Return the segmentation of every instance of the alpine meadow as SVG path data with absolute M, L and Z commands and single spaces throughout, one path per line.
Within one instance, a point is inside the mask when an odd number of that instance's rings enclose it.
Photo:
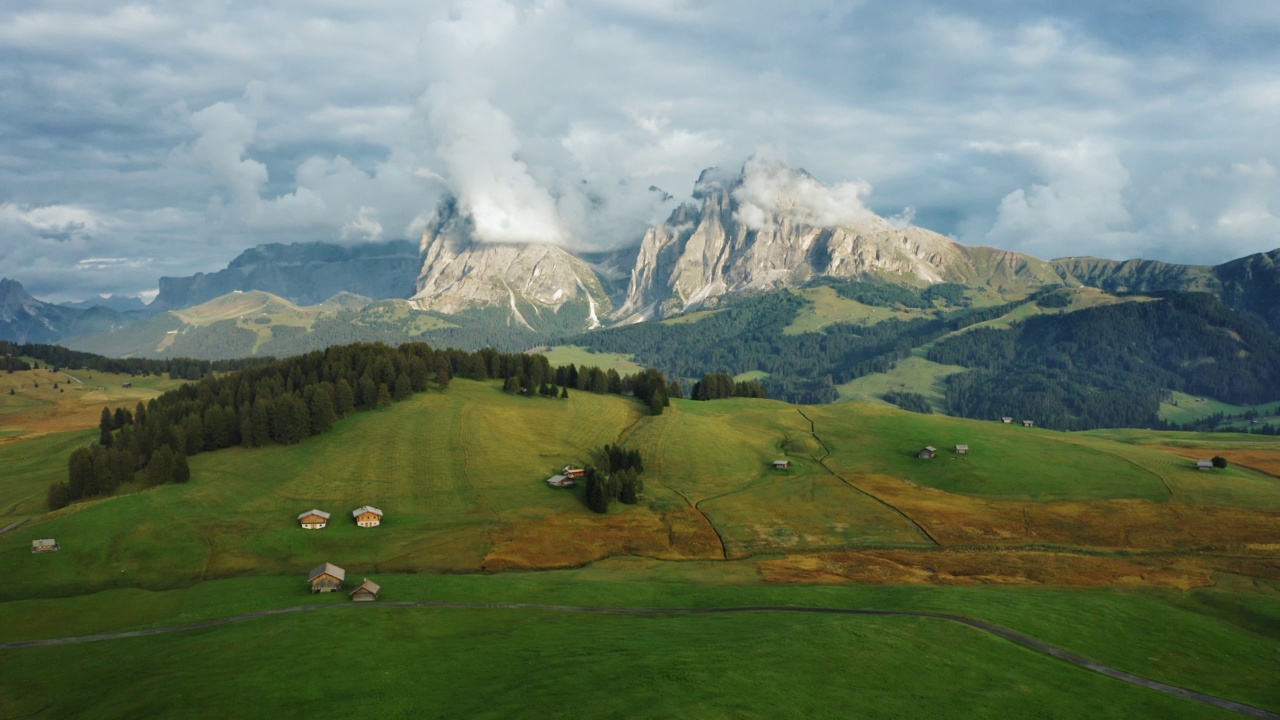
M 263 4 L 21 0 L 0 14 L 0 452 L 0 720 L 299 718 L 685 719 L 1280 718 L 1280 104 L 1280 15 L 1259 3 L 950 3 L 507 0 Z

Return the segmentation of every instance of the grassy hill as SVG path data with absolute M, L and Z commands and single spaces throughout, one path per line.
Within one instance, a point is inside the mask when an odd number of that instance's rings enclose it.
M 294 605 L 342 605 L 322 612 L 278 615 L 210 629 L 73 646 L 0 650 L 0 717 L 48 711 L 60 717 L 223 717 L 250 696 L 267 715 L 345 716 L 351 702 L 394 716 L 545 716 L 571 706 L 579 716 L 809 717 L 846 714 L 851 704 L 870 716 L 1007 714 L 1212 717 L 1218 711 L 1117 683 L 968 629 L 928 619 L 761 615 L 622 617 L 512 610 L 352 607 L 343 596 L 307 594 L 304 574 L 326 560 L 384 584 L 385 599 L 651 607 L 769 604 L 933 610 L 985 618 L 1136 673 L 1280 711 L 1269 669 L 1280 663 L 1280 584 L 1273 533 L 1280 517 L 1280 445 L 1247 435 L 1250 454 L 1277 462 L 1203 474 L 1171 445 L 1180 434 L 1143 436 L 1067 433 L 906 412 L 857 402 L 808 408 L 761 400 L 676 401 L 661 416 L 649 416 L 631 399 L 575 391 L 567 401 L 504 395 L 496 382 L 454 381 L 448 392 L 425 392 L 382 411 L 359 413 L 299 445 L 225 449 L 191 457 L 192 482 L 121 493 L 41 515 L 31 492 L 63 471 L 67 450 L 93 435 L 81 430 L 0 445 L 0 504 L 29 522 L 0 536 L 0 642 L 164 626 Z M 580 489 L 556 490 L 542 481 L 564 464 L 590 462 L 601 445 L 620 442 L 645 454 L 642 503 L 599 515 L 587 510 Z M 333 512 L 331 527 L 301 531 L 294 517 L 313 506 Z M 377 529 L 355 528 L 349 511 L 366 503 L 387 511 Z M 31 539 L 55 536 L 64 549 L 49 556 L 29 553 Z M 91 669 L 94 683 L 57 683 L 58 674 Z M 925 443 L 942 450 L 932 461 L 915 457 Z M 466 670 L 423 674 L 427 666 Z

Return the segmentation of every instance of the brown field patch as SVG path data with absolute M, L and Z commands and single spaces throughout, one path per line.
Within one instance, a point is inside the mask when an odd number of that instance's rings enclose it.
M 1280 449 L 1273 450 L 1263 449 L 1218 449 L 1188 448 L 1169 446 L 1152 446 L 1161 450 L 1193 460 L 1210 459 L 1216 455 L 1224 457 L 1231 464 L 1237 465 L 1280 478 Z
M 863 475 L 850 478 L 854 483 L 897 508 L 920 524 L 943 546 L 1008 545 L 1044 544 L 1083 547 L 1161 550 L 1175 550 L 1195 548 L 1241 548 L 1251 543 L 1266 542 L 1275 537 L 1275 528 L 1280 527 L 1280 513 L 1245 509 L 1186 505 L 1178 502 L 1159 503 L 1142 500 L 1121 500 L 1035 503 L 998 501 L 959 495 L 917 486 L 889 476 Z
M 1172 557 L 1119 558 L 1036 551 L 944 551 L 872 550 L 815 554 L 763 561 L 759 565 L 762 577 L 769 582 L 928 584 L 951 585 L 1065 585 L 1091 587 L 1106 586 L 1146 586 L 1188 589 L 1213 585 L 1212 570 L 1196 558 Z
M 98 427 L 103 407 L 123 407 L 132 411 L 136 404 L 159 396 L 163 391 L 179 385 L 184 381 L 160 381 L 161 390 L 148 387 L 123 388 L 123 383 L 131 381 L 129 377 L 88 371 L 72 371 L 70 375 L 43 368 L 36 370 L 0 374 L 0 430 L 0 444 L 47 434 Z M 83 379 L 81 384 L 72 377 Z
M 601 516 L 584 514 L 556 515 L 521 519 L 503 523 L 492 532 L 492 548 L 481 564 L 486 571 L 575 567 L 611 556 L 628 555 L 670 560 L 707 559 L 723 559 L 720 543 L 714 530 L 696 510 L 685 508 L 658 514 L 645 508 L 635 507 Z

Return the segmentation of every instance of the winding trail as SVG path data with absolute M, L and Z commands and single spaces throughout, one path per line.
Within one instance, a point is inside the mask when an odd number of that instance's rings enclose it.
M 813 420 L 798 407 L 797 411 L 810 425 L 811 435 L 823 449 L 825 455 L 815 459 L 827 472 L 855 491 L 867 497 L 901 517 L 915 527 L 921 535 L 936 547 L 943 547 L 941 543 L 926 530 L 923 526 L 900 509 L 877 496 L 857 486 L 832 469 L 825 461 L 831 454 L 829 448 L 816 432 L 816 426 Z
M 272 616 L 323 610 L 393 607 L 498 610 L 516 610 L 638 616 L 680 616 L 749 613 L 796 613 L 842 615 L 921 617 L 962 624 L 1105 676 L 1171 696 L 1203 703 L 1214 707 L 1265 720 L 1280 720 L 1280 715 L 1248 705 L 1156 681 L 1107 666 L 1032 637 L 989 622 L 965 616 L 924 611 L 764 605 L 694 608 L 645 608 L 578 606 L 523 603 L 477 603 L 422 601 L 394 601 L 390 602 L 293 606 L 174 626 L 104 634 L 0 643 L 0 650 L 68 645 L 167 634 L 207 628 Z

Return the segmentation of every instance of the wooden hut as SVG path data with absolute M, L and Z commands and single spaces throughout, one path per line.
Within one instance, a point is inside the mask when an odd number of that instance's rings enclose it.
M 791 462 L 785 459 L 781 459 L 773 461 L 773 466 L 777 469 L 787 469 L 791 467 Z
M 547 484 L 552 487 L 559 488 L 572 487 L 575 485 L 575 481 L 562 474 L 558 474 L 552 476 L 546 480 Z
M 1031 420 L 1023 420 L 1022 423 L 1024 427 L 1031 428 L 1035 427 L 1035 422 Z
M 345 575 L 345 570 L 331 563 L 326 562 L 312 571 L 309 576 L 309 581 L 312 593 L 331 592 L 341 588 Z
M 300 514 L 297 518 L 303 529 L 321 529 L 325 527 L 331 514 L 317 509 L 314 509 Z
M 931 446 L 927 446 L 918 452 L 917 457 L 921 459 L 933 459 L 937 453 L 936 448 Z
M 1197 460 L 1196 466 L 1199 471 L 1211 471 L 1214 467 L 1212 462 L 1209 460 Z
M 956 444 L 955 447 L 955 453 L 959 455 L 967 455 L 969 452 L 969 446 L 966 444 Z
M 1014 418 L 1006 416 L 1001 418 L 1002 423 L 1007 424 L 1011 424 L 1013 419 Z
M 359 527 L 377 527 L 380 523 L 384 514 L 381 510 L 372 506 L 364 506 L 352 511 L 352 515 Z
M 372 601 L 376 600 L 380 592 L 380 585 L 366 578 L 365 578 L 362 583 L 351 592 L 350 596 L 353 601 Z
M 37 539 L 32 541 L 31 553 L 43 553 L 59 551 L 60 547 L 55 539 L 50 538 L 48 539 Z
M 567 478 L 572 479 L 585 476 L 585 469 L 571 466 L 567 466 L 563 469 L 562 474 Z

